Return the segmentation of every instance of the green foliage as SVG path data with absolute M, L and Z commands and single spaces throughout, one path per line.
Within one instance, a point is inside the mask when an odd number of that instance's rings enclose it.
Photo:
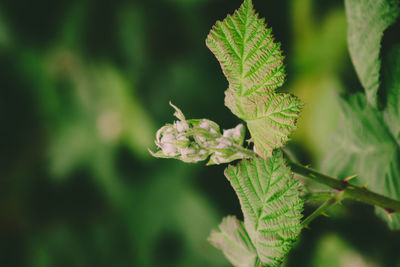
M 298 98 L 288 94 L 276 94 L 274 93 L 248 99 L 242 102 L 246 105 L 245 108 L 247 114 L 253 114 L 248 116 L 246 120 L 248 127 L 255 145 L 254 150 L 260 155 L 264 157 L 270 156 L 271 151 L 284 145 L 288 140 L 289 134 L 296 128 L 295 123 L 302 105 Z M 247 105 L 249 100 L 251 104 Z
M 340 114 L 340 119 L 327 155 L 323 162 L 322 166 L 325 171 L 343 178 L 358 173 L 357 184 L 366 186 L 373 191 L 400 201 L 400 148 L 399 144 L 400 124 L 400 113 L 398 105 L 400 100 L 400 50 L 399 45 L 393 47 L 383 65 L 383 80 L 381 84 L 379 76 L 381 65 L 379 57 L 381 40 L 384 30 L 395 21 L 398 15 L 398 1 L 382 1 L 373 4 L 368 1 L 350 1 L 346 2 L 346 11 L 349 24 L 348 33 L 349 50 L 358 75 L 364 87 L 366 95 L 359 93 L 348 98 L 339 98 Z M 387 215 L 391 212 L 376 208 L 377 215 L 386 220 L 392 229 L 400 230 L 400 214 Z M 381 110 L 377 110 L 378 88 L 386 103 Z
M 399 12 L 399 4 L 398 0 L 377 0 L 373 1 L 367 0 L 345 0 L 348 25 L 347 37 L 350 54 L 357 73 L 366 93 L 367 99 L 372 106 L 377 107 L 377 103 L 378 99 L 377 94 L 380 82 L 380 70 L 381 62 L 379 58 L 380 49 L 380 45 L 384 30 L 394 22 L 398 16 Z
M 235 1 L 185 0 L 122 1 L 26 1 L 26 8 L 22 10 L 19 1 L 5 0 L 0 3 L 0 47 L 2 136 L 0 228 L 1 266 L 28 266 L 35 267 L 58 266 L 94 266 L 223 267 L 230 266 L 222 253 L 206 241 L 211 229 L 220 223 L 222 215 L 232 213 L 238 205 L 217 167 L 206 170 L 178 162 L 159 160 L 149 157 L 147 149 L 153 142 L 154 127 L 170 119 L 164 108 L 171 98 L 184 105 L 188 115 L 204 112 L 226 127 L 236 126 L 237 119 L 227 114 L 218 103 L 225 87 L 210 55 L 201 43 L 212 16 L 224 16 L 221 6 L 233 11 Z M 343 52 L 345 32 L 344 8 L 340 1 L 297 0 L 291 1 L 258 1 L 256 6 L 280 28 L 280 39 L 288 49 L 286 54 L 290 55 L 290 90 L 307 103 L 301 117 L 313 122 L 307 127 L 302 121 L 301 128 L 313 131 L 307 142 L 302 135 L 297 141 L 309 153 L 335 125 L 330 118 L 337 111 L 330 108 L 335 104 L 329 93 L 347 87 L 339 78 L 348 71 L 347 51 Z M 344 234 L 361 255 L 366 255 L 366 262 L 381 266 L 400 266 L 400 257 L 395 249 L 399 242 L 399 236 L 389 232 L 380 224 L 357 216 L 342 217 L 342 213 L 337 215 L 340 224 L 313 224 L 312 229 L 321 239 L 326 231 Z M 305 236 L 296 245 L 296 251 L 285 258 L 285 266 L 311 266 L 314 258 L 319 259 L 315 266 L 358 265 L 359 261 L 351 261 L 350 247 L 332 250 L 314 238 L 307 238 L 309 231 L 304 231 Z M 398 96 L 396 77 L 388 67 L 397 64 L 393 53 L 382 66 L 382 80 L 387 82 L 387 102 L 383 118 L 393 136 L 398 136 L 398 107 L 396 97 L 389 97 L 389 88 Z M 300 159 L 319 160 L 316 154 L 304 157 Z M 337 247 L 341 245 L 329 238 L 326 243 Z M 320 258 L 321 249 L 331 257 Z M 324 123 L 329 128 L 321 132 Z M 232 219 L 232 224 L 244 224 Z M 326 101 L 321 101 L 321 91 Z
M 228 216 L 223 219 L 217 230 L 213 230 L 210 235 L 209 240 L 214 246 L 222 250 L 227 259 L 235 266 L 242 267 L 257 267 L 260 265 L 256 250 L 250 239 L 246 230 L 242 222 L 238 220 L 235 216 Z
M 232 15 L 228 15 L 224 21 L 218 21 L 211 31 L 207 38 L 206 43 L 209 48 L 214 54 L 220 63 L 223 71 L 229 82 L 229 87 L 226 92 L 225 104 L 237 116 L 246 121 L 255 145 L 255 149 L 260 156 L 265 157 L 270 156 L 273 150 L 280 147 L 288 141 L 288 135 L 296 128 L 295 123 L 302 104 L 296 97 L 289 95 L 275 92 L 274 90 L 283 84 L 285 76 L 282 54 L 279 43 L 275 43 L 271 33 L 271 29 L 267 29 L 263 19 L 258 18 L 251 0 L 245 0 L 239 9 Z
M 244 224 L 251 241 L 254 245 L 258 256 L 261 262 L 268 266 L 279 266 L 282 262 L 283 258 L 293 245 L 302 228 L 300 221 L 302 214 L 303 202 L 299 196 L 299 185 L 298 181 L 293 179 L 293 175 L 290 170 L 286 165 L 281 152 L 276 150 L 269 159 L 255 158 L 249 161 L 245 160 L 241 161 L 237 166 L 230 166 L 226 169 L 225 174 L 238 195 L 244 216 Z M 221 250 L 226 247 L 220 246 Z M 213 239 L 215 241 L 215 233 Z
M 239 9 L 222 21 L 218 21 L 207 37 L 206 44 L 217 58 L 230 85 L 225 93 L 225 105 L 237 116 L 247 122 L 254 146 L 254 152 L 244 148 L 244 127 L 240 125 L 221 134 L 220 127 L 215 122 L 205 119 L 186 119 L 181 110 L 171 104 L 176 109 L 175 116 L 180 120 L 164 126 L 156 133 L 157 151 L 151 154 L 156 157 L 177 159 L 187 162 L 197 162 L 210 158 L 208 164 L 226 163 L 238 159 L 244 159 L 236 165 L 227 167 L 224 173 L 238 196 L 244 217 L 243 223 L 233 216 L 226 217 L 217 230 L 212 231 L 209 241 L 223 252 L 228 260 L 235 266 L 281 266 L 284 257 L 292 247 L 303 226 L 301 222 L 304 201 L 300 197 L 301 187 L 284 160 L 280 148 L 287 142 L 289 135 L 296 127 L 296 120 L 303 104 L 293 95 L 274 92 L 283 82 L 285 76 L 280 45 L 274 42 L 271 32 L 255 12 L 251 0 L 245 0 Z M 398 138 L 399 127 L 389 125 L 397 122 L 400 113 L 397 105 L 399 98 L 398 81 L 399 71 L 397 59 L 400 50 L 395 50 L 388 65 L 393 66 L 385 74 L 388 107 L 382 111 L 377 110 L 377 89 L 379 85 L 379 46 L 383 31 L 395 20 L 397 7 L 386 1 L 372 12 L 372 26 L 360 29 L 361 25 L 365 25 L 364 9 L 372 9 L 367 2 L 347 2 L 349 29 L 349 48 L 355 66 L 367 94 L 356 94 L 348 99 L 340 98 L 341 120 L 325 163 L 325 169 L 339 177 L 356 173 L 360 175 L 359 184 L 368 184 L 374 191 L 400 200 L 400 188 L 398 182 L 400 174 Z M 318 181 L 325 180 L 326 184 L 342 191 L 340 195 L 345 195 L 347 187 L 331 178 L 302 167 L 301 175 L 319 175 Z M 400 228 L 400 215 L 391 216 L 389 223 L 392 228 Z M 327 207 L 318 209 L 302 223 L 306 225 Z M 373 39 L 363 40 L 365 32 L 373 34 Z M 390 16 L 381 20 L 382 12 L 389 12 Z M 324 203 L 335 203 L 337 199 L 331 198 Z M 358 188 L 359 195 L 365 196 L 363 189 Z M 378 209 L 378 215 L 382 216 L 386 212 Z M 337 182 L 340 186 L 332 186 L 332 181 Z M 359 42 L 366 43 L 362 50 Z M 395 204 L 392 211 L 397 211 Z
M 216 56 L 229 82 L 229 88 L 226 92 L 225 103 L 235 115 L 246 121 L 255 144 L 254 151 L 263 157 L 255 157 L 255 153 L 243 148 L 244 134 L 244 127 L 240 125 L 221 134 L 219 126 L 214 122 L 204 119 L 187 120 L 181 110 L 171 104 L 176 110 L 175 115 L 179 121 L 163 126 L 156 134 L 156 144 L 159 151 L 151 152 L 155 157 L 180 159 L 185 162 L 198 162 L 210 157 L 209 164 L 225 163 L 236 159 L 252 157 L 251 161 L 243 160 L 236 167 L 230 166 L 226 169 L 225 174 L 238 195 L 244 215 L 244 225 L 233 216 L 224 219 L 217 231 L 213 231 L 209 239 L 212 244 L 223 251 L 228 260 L 235 266 L 279 266 L 282 262 L 283 258 L 293 245 L 302 228 L 300 221 L 303 203 L 299 196 L 299 185 L 284 162 L 282 152 L 273 150 L 280 147 L 288 140 L 288 136 L 295 128 L 295 123 L 302 104 L 297 98 L 289 94 L 276 93 L 274 90 L 283 83 L 284 71 L 280 45 L 273 42 L 271 30 L 265 28 L 264 20 L 257 17 L 250 0 L 246 0 L 233 16 L 229 16 L 222 22 L 216 22 L 207 39 L 207 45 Z
M 340 98 L 339 102 L 341 109 L 341 117 L 338 124 L 338 128 L 332 139 L 330 150 L 323 162 L 322 167 L 327 173 L 343 178 L 350 175 L 358 174 L 357 180 L 359 185 L 365 185 L 370 189 L 374 191 L 391 197 L 395 199 L 400 199 L 400 187 L 399 182 L 400 178 L 399 153 L 399 148 L 389 131 L 381 113 L 368 104 L 365 95 L 361 94 L 352 95 L 349 99 Z M 400 216 L 396 214 L 392 214 L 392 221 L 389 220 L 387 215 L 383 212 L 383 217 L 389 221 L 391 228 L 399 229 L 400 225 Z

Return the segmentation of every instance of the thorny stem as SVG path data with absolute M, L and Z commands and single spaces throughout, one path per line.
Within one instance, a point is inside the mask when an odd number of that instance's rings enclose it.
M 349 182 L 339 180 L 329 176 L 321 173 L 311 168 L 306 167 L 300 164 L 294 162 L 287 158 L 288 164 L 294 172 L 303 176 L 311 179 L 319 183 L 324 184 L 336 190 L 344 192 L 343 198 L 351 198 L 356 200 L 362 202 L 372 205 L 378 206 L 386 210 L 388 214 L 393 213 L 400 213 L 400 201 L 397 201 L 370 191 L 365 188 L 349 184 Z
M 313 180 L 316 182 L 326 185 L 340 192 L 343 192 L 343 198 L 349 198 L 368 204 L 380 207 L 384 209 L 389 215 L 392 213 L 400 213 L 400 201 L 395 200 L 370 191 L 363 187 L 356 186 L 351 184 L 347 181 L 339 180 L 330 176 L 321 173 L 311 168 L 304 166 L 293 161 L 288 157 L 286 157 L 288 164 L 291 168 L 293 172 Z M 248 151 L 248 155 L 252 157 L 256 157 L 257 155 L 255 152 L 248 149 L 242 148 Z
M 335 196 L 340 192 L 336 190 L 330 190 L 328 191 L 315 191 L 309 192 L 307 193 L 303 196 L 306 201 L 324 201 L 331 198 Z
M 334 197 L 327 200 L 317 209 L 311 214 L 307 217 L 306 217 L 302 223 L 302 224 L 305 228 L 309 228 L 308 227 L 311 222 L 312 221 L 320 215 L 322 214 L 328 209 L 332 206 L 340 201 L 338 198 Z

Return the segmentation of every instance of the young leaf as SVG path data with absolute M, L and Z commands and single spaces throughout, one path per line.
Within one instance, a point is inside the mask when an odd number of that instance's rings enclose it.
M 235 216 L 229 216 L 224 218 L 222 222 L 219 226 L 217 230 L 213 230 L 208 240 L 217 248 L 221 250 L 229 261 L 231 262 L 233 266 L 240 267 L 258 267 L 260 266 L 256 251 L 242 222 L 238 220 Z
M 288 140 L 289 134 L 296 129 L 295 123 L 301 108 L 303 105 L 298 98 L 289 94 L 282 94 L 272 93 L 266 95 L 250 98 L 251 105 L 245 105 L 243 108 L 248 115 L 245 119 L 255 145 L 255 151 L 260 154 L 268 157 L 275 148 L 282 147 Z
M 380 49 L 380 45 L 384 30 L 393 23 L 394 23 L 399 13 L 399 4 L 398 0 L 346 0 L 345 2 L 348 25 L 347 37 L 350 55 L 357 73 L 366 93 L 368 101 L 372 106 L 377 107 L 377 93 L 380 82 L 380 67 L 381 63 L 379 57 Z
M 351 181 L 361 186 L 366 184 L 370 190 L 385 195 L 394 199 L 400 200 L 400 166 L 399 147 L 384 122 L 382 114 L 377 110 L 369 105 L 364 94 L 356 94 L 347 99 L 339 98 L 339 102 L 341 109 L 340 119 L 337 130 L 333 136 L 329 153 L 322 163 L 322 167 L 326 172 L 336 176 L 342 178 L 358 173 L 358 177 Z M 383 210 L 377 209 L 378 215 L 386 220 L 392 229 L 400 229 L 400 214 L 392 214 L 390 218 Z
M 211 31 L 207 38 L 206 43 L 209 48 L 214 54 L 220 62 L 223 71 L 229 82 L 229 89 L 241 96 L 247 96 L 257 92 L 268 92 L 282 85 L 285 75 L 284 70 L 282 53 L 280 49 L 280 44 L 273 43 L 273 38 L 271 33 L 271 29 L 266 29 L 264 19 L 259 19 L 253 8 L 252 0 L 245 0 L 239 9 L 232 15 L 228 15 L 226 19 L 222 21 L 218 21 Z
M 285 76 L 282 53 L 279 43 L 274 43 L 271 29 L 267 29 L 263 19 L 258 18 L 251 0 L 246 0 L 233 15 L 229 15 L 222 22 L 218 21 L 211 31 L 207 38 L 206 43 L 218 60 L 229 83 L 229 87 L 226 92 L 225 104 L 237 116 L 247 122 L 258 154 L 263 157 L 269 157 L 273 149 L 280 147 L 288 140 L 288 136 L 295 128 L 295 122 L 302 105 L 298 99 L 290 95 L 274 93 L 274 90 L 283 84 Z
M 251 160 L 243 160 L 236 166 L 229 166 L 225 171 L 225 175 L 231 183 L 239 198 L 244 216 L 244 225 L 256 250 L 257 255 L 262 263 L 268 266 L 279 266 L 282 262 L 283 258 L 293 245 L 302 227 L 300 223 L 303 202 L 299 196 L 299 182 L 293 179 L 293 175 L 290 170 L 286 165 L 281 152 L 276 150 L 269 159 L 255 158 Z

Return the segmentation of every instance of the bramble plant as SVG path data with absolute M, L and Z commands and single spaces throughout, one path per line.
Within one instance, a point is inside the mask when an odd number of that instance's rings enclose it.
M 153 156 L 163 158 L 173 158 L 192 163 L 207 160 L 207 165 L 227 163 L 240 159 L 236 165 L 229 165 L 225 170 L 225 176 L 229 180 L 239 199 L 244 219 L 243 223 L 234 216 L 225 217 L 219 226 L 210 233 L 209 241 L 223 252 L 227 259 L 235 266 L 280 266 L 304 227 L 335 204 L 349 198 L 376 206 L 378 215 L 384 218 L 392 229 L 400 230 L 400 164 L 399 157 L 400 135 L 400 46 L 394 47 L 383 70 L 386 88 L 380 89 L 387 93 L 385 105 L 379 105 L 378 90 L 382 87 L 379 76 L 381 63 L 379 57 L 380 45 L 383 31 L 395 21 L 399 12 L 398 1 L 379 0 L 375 9 L 368 0 L 346 0 L 346 9 L 348 20 L 348 39 L 350 54 L 359 77 L 366 93 L 338 99 L 343 113 L 341 124 L 333 138 L 332 148 L 322 167 L 341 179 L 334 178 L 297 163 L 285 154 L 282 148 L 289 139 L 290 133 L 296 129 L 296 122 L 303 104 L 296 96 L 275 91 L 283 84 L 285 76 L 282 52 L 279 43 L 275 43 L 270 29 L 266 28 L 265 21 L 256 14 L 251 0 L 245 0 L 239 9 L 214 25 L 205 42 L 219 62 L 229 84 L 225 94 L 225 104 L 236 116 L 245 121 L 250 133 L 253 146 L 245 145 L 245 126 L 241 124 L 232 129 L 221 131 L 218 123 L 205 119 L 186 119 L 182 111 L 170 103 L 178 120 L 161 128 L 156 135 L 157 152 L 150 151 Z M 316 192 L 306 191 L 292 172 L 331 187 L 332 191 Z M 302 214 L 304 202 L 316 199 L 324 201 L 322 205 L 304 219 Z

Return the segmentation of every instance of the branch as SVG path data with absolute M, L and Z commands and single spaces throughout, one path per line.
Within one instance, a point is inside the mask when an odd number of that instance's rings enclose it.
M 314 191 L 306 193 L 303 197 L 306 201 L 311 201 L 316 202 L 321 201 L 325 201 L 336 196 L 336 195 L 340 193 L 340 191 L 334 190 L 331 190 L 327 191 Z
M 400 213 L 400 201 L 395 200 L 370 191 L 365 188 L 349 184 L 348 180 L 340 180 L 327 175 L 321 173 L 311 168 L 302 165 L 295 162 L 285 153 L 287 162 L 290 167 L 291 167 L 292 171 L 298 174 L 311 179 L 317 182 L 328 186 L 339 191 L 343 192 L 343 198 L 349 198 L 368 204 L 380 207 L 384 209 L 388 214 L 388 216 L 393 213 Z M 245 153 L 251 157 L 255 157 L 258 155 L 253 151 L 248 149 L 243 148 L 248 151 Z M 243 152 L 242 148 L 241 152 Z
M 324 212 L 335 204 L 341 201 L 339 199 L 335 197 L 334 197 L 325 201 L 322 205 L 306 218 L 304 220 L 302 223 L 302 225 L 306 228 L 308 228 L 308 226 L 311 222 L 312 221 L 320 215 L 325 213 Z
M 386 210 L 387 214 L 396 213 L 400 213 L 400 201 L 397 201 L 370 191 L 365 188 L 349 184 L 347 181 L 339 180 L 321 173 L 311 168 L 306 167 L 300 164 L 296 163 L 291 160 L 287 158 L 288 165 L 291 167 L 292 171 L 303 176 L 311 179 L 319 183 L 324 184 L 334 189 L 344 192 L 344 198 L 350 198 L 372 205 L 378 206 Z

